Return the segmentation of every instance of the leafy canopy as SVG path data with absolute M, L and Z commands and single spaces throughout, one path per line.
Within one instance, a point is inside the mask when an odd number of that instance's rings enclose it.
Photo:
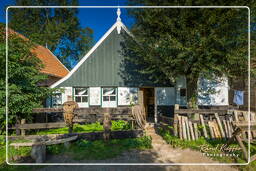
M 247 78 L 248 56 L 248 10 L 245 8 L 235 9 L 229 8 L 225 9 L 221 8 L 152 8 L 148 9 L 129 9 L 129 15 L 134 18 L 135 23 L 131 29 L 136 38 L 136 43 L 129 41 L 127 47 L 132 53 L 137 55 L 135 63 L 145 65 L 137 72 L 155 74 L 154 79 L 159 82 L 166 79 L 172 82 L 180 75 L 185 75 L 188 83 L 188 93 L 189 97 L 195 96 L 197 89 L 197 80 L 202 75 L 207 78 L 211 79 L 213 75 L 218 76 L 226 75 L 230 78 Z M 255 6 L 254 0 L 250 4 L 240 1 L 225 1 L 225 3 L 217 1 L 213 4 L 205 0 L 198 0 L 194 1 L 186 0 L 177 2 L 169 0 L 165 1 L 159 0 L 134 0 L 128 2 L 132 5 L 186 5 L 228 5 L 240 3 L 239 5 L 244 5 Z
M 10 8 L 9 11 L 9 27 L 29 38 L 32 41 L 43 46 L 47 46 L 60 60 L 63 63 L 69 68 L 73 67 L 71 63 L 79 61 L 82 56 L 91 48 L 93 41 L 93 30 L 88 27 L 82 28 L 80 24 L 79 20 L 77 16 L 78 10 L 75 8 Z M 77 6 L 79 1 L 75 0 L 70 0 L 66 1 L 58 0 L 16 0 L 16 5 L 27 6 L 37 5 L 44 6 L 66 6 L 70 5 Z

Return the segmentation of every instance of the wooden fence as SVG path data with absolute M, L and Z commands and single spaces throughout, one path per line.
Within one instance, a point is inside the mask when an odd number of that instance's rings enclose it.
M 132 128 L 134 125 L 134 120 L 132 117 L 131 112 L 131 108 L 127 107 L 109 108 L 89 107 L 91 108 L 79 108 L 75 109 L 74 114 L 75 114 L 74 123 L 78 123 L 82 124 L 98 122 L 102 123 L 103 121 L 103 113 L 107 111 L 111 114 L 111 120 L 124 120 L 132 123 Z M 25 130 L 45 129 L 58 128 L 62 128 L 66 126 L 65 122 L 47 122 L 48 120 L 48 116 L 54 113 L 63 113 L 63 109 L 61 108 L 37 108 L 32 111 L 36 114 L 45 113 L 46 120 L 45 118 L 46 123 L 27 123 L 23 118 L 19 123 L 14 126 L 9 128 L 10 129 L 16 130 L 16 134 L 19 135 L 25 135 Z
M 211 139 L 215 139 L 222 138 L 226 139 L 231 138 L 235 128 L 235 124 L 242 124 L 241 122 L 245 123 L 249 119 L 248 112 L 244 111 L 230 110 L 208 109 L 200 109 L 196 110 L 192 109 L 176 109 L 174 113 L 174 118 L 167 117 L 163 116 L 160 116 L 159 119 L 162 124 L 169 125 L 173 126 L 173 134 L 181 139 L 188 140 L 197 140 L 201 136 Z M 250 134 L 251 139 L 256 139 L 256 132 L 251 130 Z M 243 139 L 248 139 L 248 131 L 244 130 L 242 133 L 243 135 Z M 250 118 L 253 124 L 255 121 L 255 113 L 251 112 Z M 248 127 L 248 122 L 247 126 Z

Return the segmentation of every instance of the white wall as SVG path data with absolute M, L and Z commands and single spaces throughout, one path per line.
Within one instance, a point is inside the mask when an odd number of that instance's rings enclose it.
M 228 99 L 228 89 L 229 91 L 228 84 L 228 79 L 225 77 L 221 77 L 223 78 L 217 78 L 213 80 L 209 80 L 204 78 L 200 78 L 198 82 L 198 89 L 199 93 L 198 94 L 198 105 L 207 106 L 220 106 L 227 105 L 229 104 Z

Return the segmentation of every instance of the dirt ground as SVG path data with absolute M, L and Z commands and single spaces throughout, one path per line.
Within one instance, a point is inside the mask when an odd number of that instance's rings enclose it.
M 162 163 L 219 163 L 203 155 L 202 153 L 188 149 L 181 149 L 173 148 L 164 141 L 161 136 L 157 135 L 153 128 L 148 128 L 146 133 L 152 137 L 152 144 L 153 148 L 149 150 L 145 150 L 141 151 L 137 150 L 132 150 L 124 153 L 116 158 L 104 160 L 83 160 L 78 162 L 81 163 L 117 163 L 123 164 L 126 163 Z M 116 166 L 110 165 L 112 166 L 100 165 L 96 166 L 88 165 L 83 165 L 81 166 L 49 166 L 39 169 L 41 171 L 70 171 L 68 170 L 76 171 L 87 170 L 91 171 L 93 170 L 106 171 L 110 171 L 120 170 L 124 171 L 137 170 L 146 170 L 185 171 L 214 171 L 218 170 L 225 171 L 234 171 L 238 169 L 231 166 L 197 166 L 193 165 L 185 166 L 180 165 L 166 166 L 162 166 L 150 165 L 146 166 L 144 165 L 130 166 L 126 165 L 120 166 L 121 165 Z M 77 163 L 77 161 L 70 159 L 69 156 L 62 155 L 60 156 L 50 156 L 46 162 L 51 163 Z

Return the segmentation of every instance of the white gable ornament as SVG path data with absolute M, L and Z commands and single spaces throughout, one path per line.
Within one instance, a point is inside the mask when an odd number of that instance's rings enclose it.
M 119 35 L 121 31 L 122 22 L 121 24 L 121 17 L 120 19 L 121 11 L 119 7 L 117 10 L 117 31 Z

